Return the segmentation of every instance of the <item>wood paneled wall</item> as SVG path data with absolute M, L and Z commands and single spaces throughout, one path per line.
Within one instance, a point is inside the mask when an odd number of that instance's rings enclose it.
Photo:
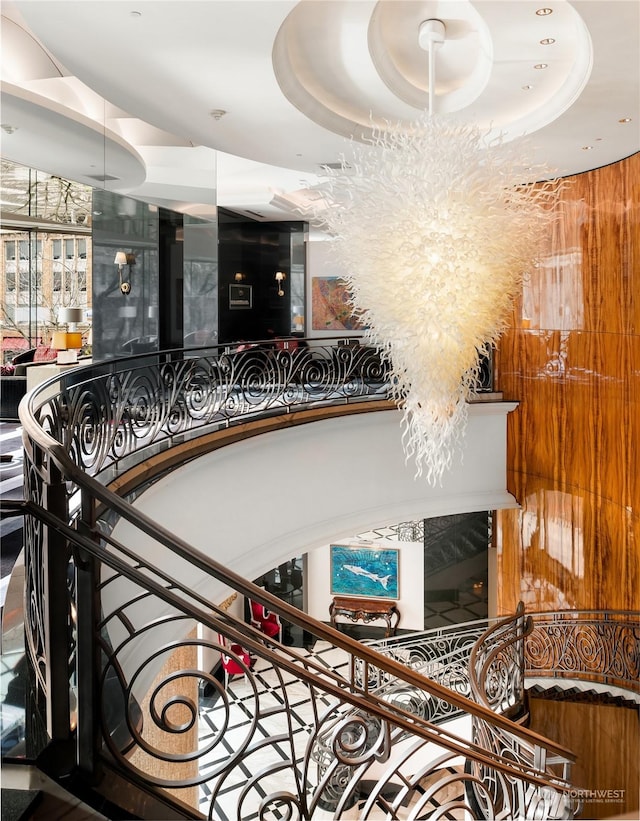
M 509 327 L 501 339 L 496 358 L 496 387 L 507 399 L 521 402 L 508 421 L 508 488 L 521 504 L 521 510 L 500 511 L 495 527 L 498 553 L 498 613 L 511 613 L 521 598 L 531 612 L 552 609 L 640 609 L 639 507 L 640 463 L 640 153 L 624 161 L 570 178 L 561 196 L 559 218 L 543 252 L 540 265 L 528 274 Z
M 612 818 L 630 812 L 629 818 L 638 818 L 640 778 L 640 733 L 637 708 L 593 703 L 573 703 L 569 701 L 555 701 L 529 696 L 530 723 L 529 728 L 573 750 L 578 756 L 571 769 L 570 780 L 577 794 L 585 803 L 578 817 L 584 819 Z
M 195 644 L 186 644 L 176 650 L 164 654 L 165 661 L 155 680 L 141 703 L 142 723 L 139 731 L 144 743 L 152 750 L 170 756 L 184 756 L 184 760 L 162 760 L 155 755 L 148 754 L 141 746 L 135 747 L 130 759 L 130 765 L 161 783 L 196 780 L 198 775 L 198 760 L 190 755 L 198 748 L 198 731 L 197 720 L 187 731 L 172 733 L 160 729 L 152 714 L 153 710 L 160 711 L 174 700 L 173 705 L 168 708 L 166 719 L 174 725 L 189 724 L 193 717 L 191 712 L 184 704 L 184 698 L 197 707 L 199 702 L 198 679 L 191 672 L 198 669 L 197 660 L 197 649 Z M 174 798 L 192 808 L 199 808 L 199 786 L 190 786 L 183 788 L 166 788 L 166 792 Z M 196 639 L 195 629 L 186 638 Z

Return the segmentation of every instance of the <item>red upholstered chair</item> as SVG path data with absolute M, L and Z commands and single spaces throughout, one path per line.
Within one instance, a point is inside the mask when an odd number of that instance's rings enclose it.
M 230 679 L 236 675 L 245 675 L 247 671 L 252 665 L 252 660 L 249 652 L 240 645 L 236 643 L 228 643 L 224 636 L 218 633 L 218 641 L 222 648 L 228 648 L 230 652 L 236 657 L 240 659 L 242 663 L 240 663 L 233 657 L 224 652 L 224 650 L 221 651 L 221 661 L 225 676 L 225 689 L 227 689 Z
M 251 624 L 255 627 L 269 638 L 276 638 L 281 642 L 281 636 L 282 626 L 278 615 L 272 612 L 268 612 L 263 605 L 252 600 L 249 600 L 251 611 Z

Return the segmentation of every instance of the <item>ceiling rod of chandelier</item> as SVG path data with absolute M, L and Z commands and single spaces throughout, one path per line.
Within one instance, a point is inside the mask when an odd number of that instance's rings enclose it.
M 421 48 L 428 52 L 428 78 L 429 84 L 428 111 L 429 115 L 433 115 L 435 94 L 436 52 L 439 47 L 444 44 L 446 36 L 446 28 L 444 23 L 438 19 L 429 19 L 422 22 L 419 27 L 418 39 L 418 43 Z

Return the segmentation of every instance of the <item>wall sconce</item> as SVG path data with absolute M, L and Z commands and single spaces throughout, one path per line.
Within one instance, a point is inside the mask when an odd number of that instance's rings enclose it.
M 279 271 L 275 273 L 275 279 L 278 285 L 278 293 L 279 298 L 284 296 L 284 291 L 282 285 L 283 282 L 286 278 L 286 273 Z
M 241 282 L 245 280 L 247 276 L 243 273 L 241 272 L 237 272 L 234 274 L 234 278 L 235 282 Z
M 118 268 L 118 272 L 120 284 L 120 289 L 123 294 L 129 294 L 131 290 L 131 268 L 135 263 L 135 255 L 132 253 L 126 253 L 123 251 L 118 251 L 115 256 L 114 263 Z M 129 268 L 129 274 L 128 279 L 123 280 L 123 269 L 126 264 Z

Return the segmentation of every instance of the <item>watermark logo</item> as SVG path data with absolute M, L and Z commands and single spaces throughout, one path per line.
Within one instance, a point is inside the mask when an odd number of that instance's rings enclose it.
M 598 803 L 603 804 L 608 803 L 625 804 L 625 789 L 573 789 L 569 791 L 569 797 L 576 802 L 587 803 Z

